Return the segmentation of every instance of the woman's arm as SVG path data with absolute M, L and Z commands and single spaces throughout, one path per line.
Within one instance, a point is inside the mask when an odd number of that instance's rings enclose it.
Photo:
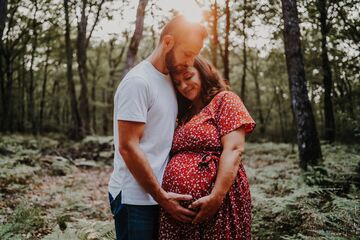
M 229 190 L 235 179 L 238 172 L 239 166 L 241 162 L 241 158 L 244 151 L 245 139 L 245 130 L 241 128 L 224 135 L 221 140 L 223 147 L 223 151 L 220 158 L 216 181 L 213 189 L 210 195 L 203 197 L 192 203 L 189 207 L 193 209 L 199 208 L 199 211 L 196 217 L 194 218 L 193 223 L 197 223 L 205 220 L 214 215 L 218 210 L 224 198 Z

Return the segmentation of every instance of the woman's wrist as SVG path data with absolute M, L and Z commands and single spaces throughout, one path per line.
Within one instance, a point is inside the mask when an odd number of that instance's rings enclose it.
M 220 203 L 218 204 L 222 203 L 222 202 L 226 195 L 226 192 L 224 192 L 212 191 L 210 195 L 211 199 L 215 200 L 213 201 Z

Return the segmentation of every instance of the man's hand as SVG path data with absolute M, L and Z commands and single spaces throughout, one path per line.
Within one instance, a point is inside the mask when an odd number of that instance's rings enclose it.
M 215 195 L 208 195 L 197 200 L 191 204 L 190 204 L 189 208 L 192 209 L 199 209 L 199 210 L 196 216 L 192 222 L 192 223 L 196 224 L 206 220 L 210 218 L 214 215 L 215 215 L 219 208 L 220 208 L 222 201 L 223 198 L 214 196 Z
M 192 222 L 192 221 L 196 214 L 197 213 L 193 211 L 183 207 L 180 205 L 179 201 L 187 201 L 192 200 L 192 196 L 190 195 L 184 195 L 175 193 L 167 192 L 169 193 L 164 193 L 165 196 L 163 200 L 159 203 L 172 217 L 178 221 L 185 222 Z

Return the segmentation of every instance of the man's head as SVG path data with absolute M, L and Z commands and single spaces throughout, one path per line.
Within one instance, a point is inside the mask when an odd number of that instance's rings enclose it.
M 203 45 L 204 40 L 207 36 L 207 32 L 204 26 L 198 23 L 189 22 L 185 17 L 181 16 L 176 16 L 166 24 L 161 33 L 160 40 L 160 44 L 162 45 L 165 52 L 165 60 L 168 71 L 175 72 L 179 72 L 189 67 L 189 66 L 193 66 L 195 58 L 199 53 Z

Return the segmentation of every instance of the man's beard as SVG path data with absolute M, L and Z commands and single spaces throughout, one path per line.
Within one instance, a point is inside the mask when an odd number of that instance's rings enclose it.
M 169 72 L 171 72 L 173 74 L 178 74 L 184 70 L 187 69 L 188 66 L 183 64 L 178 64 L 177 66 L 175 59 L 174 52 L 174 47 L 166 54 L 165 59 L 166 66 Z

